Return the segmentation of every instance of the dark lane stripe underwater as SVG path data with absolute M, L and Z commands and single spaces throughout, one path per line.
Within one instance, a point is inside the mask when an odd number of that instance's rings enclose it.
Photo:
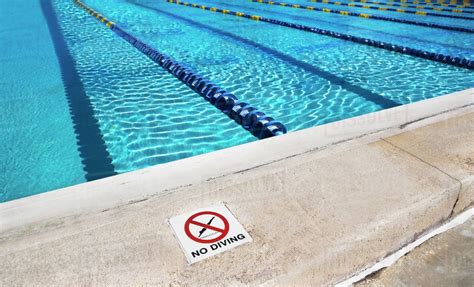
M 164 11 L 160 9 L 131 1 L 127 1 L 137 6 L 163 14 L 175 19 L 180 20 L 198 28 L 205 29 L 218 35 L 223 36 L 256 49 L 281 60 L 291 65 L 295 66 L 329 81 L 334 85 L 340 85 L 342 88 L 368 100 L 384 108 L 389 108 L 401 105 L 400 103 L 391 100 L 371 91 L 350 83 L 334 74 L 322 70 L 312 65 L 292 57 L 279 51 L 250 40 L 228 32 L 206 25 L 184 17 Z
M 280 135 L 287 132 L 286 127 L 281 123 L 249 104 L 238 100 L 236 96 L 224 90 L 180 63 L 163 54 L 127 32 L 114 23 L 110 21 L 105 17 L 79 0 L 73 0 L 78 7 L 88 13 L 98 21 L 107 27 L 150 59 L 159 65 L 211 104 L 252 134 L 260 139 Z
M 291 19 L 312 22 L 316 24 L 316 25 L 322 23 L 342 28 L 348 29 L 356 29 L 371 32 L 380 33 L 403 40 L 405 39 L 417 41 L 422 43 L 440 45 L 451 48 L 465 50 L 474 52 L 474 47 L 470 47 L 468 48 L 434 41 L 419 39 L 421 38 L 405 35 L 395 34 L 384 31 L 379 30 L 375 27 L 370 26 L 366 26 L 363 28 L 359 26 L 354 26 L 349 24 L 345 24 L 338 22 L 333 22 L 313 17 L 291 14 L 289 10 L 283 10 L 281 11 L 276 11 L 272 10 L 271 13 L 272 15 L 276 15 L 284 17 L 288 17 Z M 238 9 L 250 9 L 256 13 L 262 12 L 266 13 L 270 12 L 264 8 L 251 7 L 242 5 L 229 4 L 229 2 L 217 1 L 213 1 L 213 3 L 222 5 L 226 5 L 226 7 L 232 7 Z M 427 27 L 426 29 L 431 29 Z
M 309 26 L 264 17 L 256 15 L 252 15 L 244 13 L 213 7 L 209 7 L 200 4 L 185 2 L 181 2 L 178 0 L 166 0 L 168 3 L 180 5 L 187 7 L 199 9 L 205 11 L 216 12 L 228 15 L 235 16 L 255 21 L 259 21 L 303 31 L 339 39 L 378 48 L 390 51 L 417 57 L 429 60 L 451 65 L 468 69 L 474 69 L 474 61 L 459 57 L 454 57 L 442 54 L 435 53 L 394 44 L 351 35 Z
M 79 153 L 82 159 L 85 176 L 88 181 L 102 178 L 117 174 L 112 163 L 111 156 L 107 150 L 106 145 L 100 130 L 98 122 L 94 115 L 93 107 L 85 91 L 76 67 L 74 59 L 69 50 L 64 38 L 51 0 L 40 0 L 41 8 L 47 23 L 59 64 L 66 95 L 76 136 Z

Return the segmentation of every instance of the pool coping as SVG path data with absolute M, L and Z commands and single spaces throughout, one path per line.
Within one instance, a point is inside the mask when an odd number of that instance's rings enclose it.
M 11 201 L 0 203 L 1 232 L 9 229 L 47 220 L 75 215 L 102 211 L 133 202 L 141 201 L 154 196 L 172 191 L 182 187 L 244 171 L 316 150 L 357 139 L 362 139 L 371 142 L 386 136 L 395 134 L 449 118 L 461 112 L 464 107 L 474 106 L 474 87 L 466 90 L 355 117 L 323 125 L 294 132 L 284 135 L 208 153 L 94 181 L 55 190 Z

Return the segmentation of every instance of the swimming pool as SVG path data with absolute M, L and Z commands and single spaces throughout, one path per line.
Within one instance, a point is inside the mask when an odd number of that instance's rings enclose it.
M 6 201 L 63 187 L 258 140 L 254 135 L 198 94 L 175 75 L 163 68 L 70 0 L 17 1 L 13 3 L 1 0 L 2 26 L 1 86 L 0 126 L 2 130 L 2 143 L 0 147 L 0 201 Z M 84 0 L 83 3 L 147 45 L 190 69 L 281 123 L 290 132 L 470 88 L 474 83 L 473 70 L 378 47 L 264 22 L 165 1 L 135 0 Z M 467 60 L 474 60 L 474 34 L 470 33 L 324 12 L 241 0 L 194 0 L 190 3 L 274 19 L 286 23 L 315 28 Z M 425 16 L 298 0 L 291 0 L 286 3 L 386 16 L 398 19 L 456 27 L 472 28 L 472 20 Z

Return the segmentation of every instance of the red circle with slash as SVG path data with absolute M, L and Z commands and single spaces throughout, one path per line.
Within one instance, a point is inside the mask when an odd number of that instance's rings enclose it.
M 199 243 L 213 243 L 218 241 L 224 238 L 228 234 L 230 227 L 229 223 L 225 217 L 218 213 L 210 211 L 203 211 L 197 213 L 193 215 L 188 218 L 184 225 L 184 229 L 186 234 L 190 239 Z M 201 233 L 208 229 L 220 233 L 220 235 L 214 238 L 210 239 L 206 239 L 200 238 L 192 234 L 190 230 L 191 225 L 195 225 L 201 227 Z M 205 223 L 195 220 L 198 217 L 203 215 L 209 215 L 214 216 L 220 219 L 224 223 L 224 228 L 221 228 L 210 225 L 212 224 Z

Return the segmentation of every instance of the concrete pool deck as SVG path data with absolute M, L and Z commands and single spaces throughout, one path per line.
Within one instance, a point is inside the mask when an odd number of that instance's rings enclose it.
M 355 285 L 359 287 L 392 286 L 433 286 L 433 282 L 436 282 L 436 286 L 472 286 L 474 281 L 474 217 L 472 217 L 464 223 L 433 238 L 410 253 L 388 268 L 374 274 Z
M 267 284 L 272 285 L 335 284 L 371 265 L 471 206 L 474 200 L 474 88 L 465 91 L 354 118 L 220 151 L 1 204 L 0 255 L 1 285 L 35 284 L 82 285 L 154 284 L 225 285 Z M 167 222 L 170 217 L 223 201 L 253 238 L 253 242 L 192 265 L 188 264 Z

